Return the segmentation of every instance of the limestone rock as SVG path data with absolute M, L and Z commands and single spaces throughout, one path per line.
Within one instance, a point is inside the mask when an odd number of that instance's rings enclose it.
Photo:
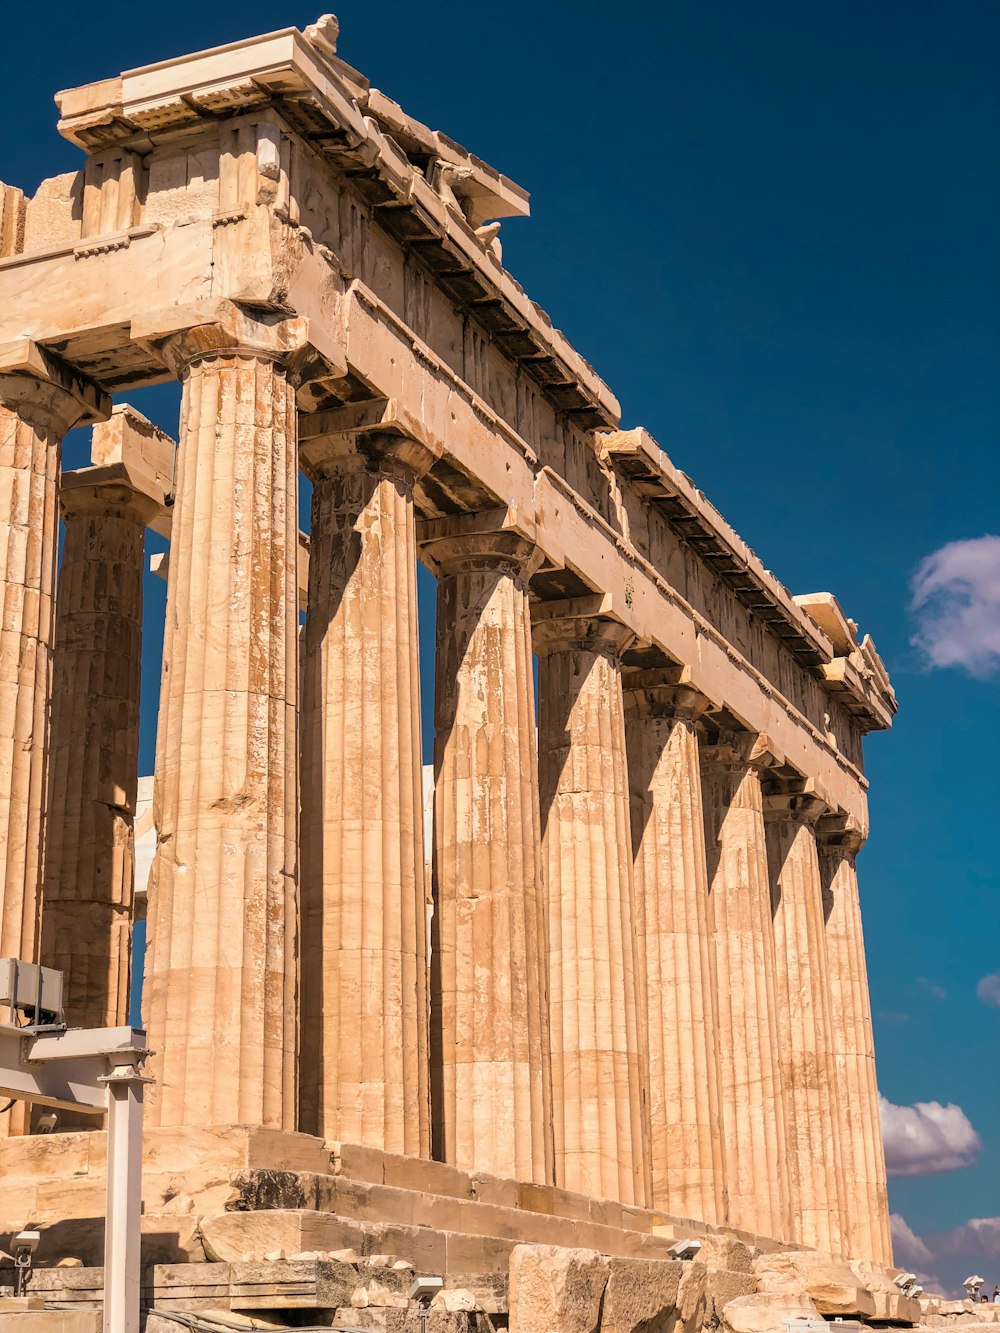
M 701 1329 L 705 1321 L 708 1286 L 708 1271 L 706 1265 L 700 1262 L 685 1261 L 683 1265 L 678 1292 L 678 1325 L 689 1333 Z
M 728 1304 L 737 1298 L 755 1294 L 756 1290 L 755 1280 L 752 1274 L 723 1269 L 709 1268 L 707 1275 L 707 1318 L 711 1321 L 719 1322 L 723 1311 Z
M 684 1270 L 683 1263 L 612 1257 L 609 1262 L 610 1272 L 605 1292 L 601 1328 L 602 1333 L 669 1333 L 676 1321 L 680 1285 Z
M 609 1260 L 595 1251 L 551 1246 L 517 1245 L 510 1254 L 509 1333 L 596 1333 L 600 1320 L 602 1300 L 608 1280 L 610 1268 Z
M 810 1300 L 788 1296 L 765 1294 L 756 1294 L 734 1298 L 722 1310 L 722 1333 L 788 1333 L 785 1321 L 789 1319 L 819 1319 L 818 1309 Z
M 699 1236 L 701 1247 L 697 1260 L 711 1270 L 719 1269 L 748 1274 L 752 1274 L 754 1260 L 757 1256 L 757 1252 L 742 1241 L 722 1235 L 703 1234 Z
M 476 1298 L 473 1293 L 463 1288 L 454 1288 L 441 1291 L 434 1298 L 432 1305 L 436 1308 L 455 1313 L 475 1311 L 478 1307 Z
M 762 1256 L 755 1262 L 754 1269 L 759 1292 L 792 1297 L 808 1296 L 822 1315 L 845 1315 L 875 1316 L 876 1305 L 870 1291 L 860 1286 L 856 1275 L 846 1262 L 817 1252 L 799 1251 L 778 1252 Z
M 261 1261 L 270 1253 L 281 1250 L 287 1253 L 301 1252 L 299 1218 L 297 1213 L 283 1210 L 270 1210 L 256 1213 L 240 1213 L 218 1212 L 202 1217 L 200 1231 L 206 1254 L 210 1262 L 241 1262 L 248 1254 Z

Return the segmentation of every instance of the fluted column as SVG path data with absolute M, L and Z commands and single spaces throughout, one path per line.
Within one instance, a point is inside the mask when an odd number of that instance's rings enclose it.
M 752 735 L 712 733 L 700 748 L 719 1017 L 719 1055 L 729 1223 L 736 1228 L 781 1239 L 791 1238 L 777 1011 L 777 986 L 760 773 L 767 746 Z
M 666 672 L 653 670 L 624 674 L 635 877 L 637 928 L 645 972 L 652 1205 L 667 1212 L 720 1224 L 726 1221 L 720 1075 L 717 1052 L 718 1014 L 696 721 L 709 701 L 688 687 L 673 684 Z
M 74 424 L 107 415 L 105 399 L 32 344 L 26 343 L 12 360 L 23 362 L 24 370 L 0 374 L 0 573 L 4 611 L 0 634 L 0 956 L 37 960 L 39 944 L 39 894 L 43 849 L 43 822 L 47 774 L 58 518 L 57 493 L 62 437 Z
M 421 775 L 421 742 L 413 486 L 427 462 L 414 444 L 398 438 L 329 436 L 309 440 L 302 455 L 313 481 L 308 607 L 304 649 L 303 708 L 301 1129 L 320 1135 L 410 1155 L 429 1155 L 427 968 Z
M 547 970 L 528 578 L 538 559 L 534 545 L 512 531 L 490 530 L 495 514 L 428 524 L 423 552 L 438 578 L 435 714 L 435 765 L 434 944 L 432 960 L 432 1066 L 437 1154 L 460 1168 L 542 1183 L 552 1181 L 551 1081 L 546 978 Z
M 539 657 L 539 748 L 541 804 L 548 903 L 549 972 L 556 1183 L 570 1190 L 642 1205 L 648 1200 L 648 1114 L 643 1083 L 645 1059 L 641 979 L 636 967 L 635 915 L 620 655 L 632 637 L 619 623 L 593 615 L 572 613 L 572 604 L 546 604 L 536 610 L 533 641 Z
M 63 972 L 67 1021 L 74 1026 L 111 1026 L 128 1022 L 134 855 L 133 827 L 138 775 L 139 711 L 145 523 L 157 510 L 156 502 L 103 469 L 92 468 L 64 477 L 60 499 L 66 531 L 58 586 L 52 708 L 50 777 L 43 899 L 42 960 Z
M 843 1214 L 840 1143 L 832 1109 L 836 1075 L 827 968 L 822 893 L 814 822 L 824 810 L 820 800 L 770 782 L 765 800 L 768 852 L 778 976 L 778 1019 L 785 1104 L 785 1133 L 788 1159 L 793 1240 L 829 1253 L 843 1253 L 841 1218 Z
M 158 846 L 151 876 L 146 1016 L 155 1058 L 150 1114 L 154 1124 L 193 1126 L 241 1123 L 291 1129 L 295 1125 L 297 841 L 297 474 L 295 397 L 284 358 L 296 340 L 296 321 L 266 327 L 246 318 L 234 331 L 201 327 L 168 348 L 183 384 L 176 501 L 173 514 L 154 807 Z
M 832 1022 L 836 1048 L 836 1073 L 834 1113 L 842 1144 L 845 1213 L 841 1219 L 847 1254 L 891 1266 L 892 1260 L 884 1153 L 881 1130 L 869 993 L 855 859 L 863 837 L 834 816 L 820 821 L 820 866 L 826 912 L 826 938 Z

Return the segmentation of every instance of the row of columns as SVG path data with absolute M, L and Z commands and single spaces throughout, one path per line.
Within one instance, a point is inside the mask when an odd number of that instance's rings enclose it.
M 668 671 L 622 671 L 630 633 L 585 603 L 528 604 L 538 550 L 497 513 L 417 525 L 413 490 L 432 461 L 413 441 L 381 434 L 297 437 L 293 355 L 275 330 L 253 343 L 199 329 L 165 347 L 183 387 L 155 785 L 158 848 L 152 875 L 145 1017 L 158 1053 L 151 1119 L 165 1125 L 256 1123 L 314 1133 L 620 1200 L 875 1259 L 890 1255 L 853 843 L 842 828 L 819 840 L 822 810 L 805 792 L 771 778 L 753 737 L 706 731 L 703 699 Z M 116 939 L 127 882 L 138 678 L 136 558 L 144 506 L 95 487 L 85 501 L 69 502 L 60 614 L 76 702 L 53 700 L 53 762 L 44 920 L 52 956 L 74 977 L 70 928 L 71 872 Z M 415 578 L 418 547 L 438 577 L 433 945 L 428 995 Z M 33 422 L 21 378 L 0 377 L 0 428 L 13 427 L 14 452 L 0 455 L 0 478 L 11 493 L 7 583 L 28 590 L 34 565 L 15 562 L 17 487 L 43 468 L 45 512 L 54 514 L 57 444 Z M 32 847 L 28 806 L 11 787 L 0 799 L 9 826 L 3 952 L 33 954 L 22 933 L 38 914 L 9 866 L 18 845 Z M 313 481 L 309 592 L 299 699 L 296 480 L 300 460 Z M 99 831 L 71 775 L 111 736 L 119 785 Z M 33 715 L 38 738 L 49 685 L 16 681 Z M 38 540 L 50 599 L 54 567 L 54 518 Z M 112 860 L 79 856 L 83 844 L 126 848 Z M 0 711 L 8 746 L 16 743 L 18 708 Z M 88 714 L 107 703 L 96 724 L 74 727 L 71 707 Z M 105 949 L 105 972 L 121 971 L 121 944 Z M 536 739 L 531 653 L 540 664 Z

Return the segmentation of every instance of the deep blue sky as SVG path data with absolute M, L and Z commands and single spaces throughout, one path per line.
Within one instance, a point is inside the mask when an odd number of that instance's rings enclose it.
M 868 740 L 873 836 L 860 862 L 881 1086 L 892 1103 L 956 1102 L 984 1140 L 976 1166 L 893 1181 L 892 1204 L 917 1232 L 945 1231 L 1000 1212 L 999 1009 L 976 1000 L 978 979 L 1000 970 L 997 847 L 999 678 L 974 679 L 960 668 L 928 669 L 911 643 L 910 580 L 920 561 L 947 543 L 1000 533 L 997 450 L 1000 427 L 1000 167 L 1000 7 L 986 0 L 778 3 L 538 4 L 342 3 L 340 53 L 419 119 L 444 130 L 532 191 L 533 219 L 503 224 L 504 262 L 618 393 L 627 425 L 644 424 L 794 592 L 830 590 L 879 644 L 902 705 L 894 731 Z M 134 6 L 54 0 L 42 10 L 10 5 L 0 55 L 4 107 L 0 178 L 23 187 L 79 164 L 78 152 L 57 137 L 52 92 L 168 56 L 315 18 L 296 4 Z M 175 429 L 171 393 L 141 395 L 139 406 Z M 974 1263 L 991 1281 L 1000 1278 L 1000 1245 Z M 151 687 L 146 693 L 144 763 L 151 766 Z M 162 613 L 162 588 L 150 590 L 149 625 Z M 952 1284 L 966 1252 L 938 1264 Z

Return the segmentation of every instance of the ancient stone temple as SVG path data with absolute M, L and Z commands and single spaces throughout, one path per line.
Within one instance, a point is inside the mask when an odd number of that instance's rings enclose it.
M 643 429 L 622 429 L 615 396 L 502 265 L 499 220 L 528 215 L 526 192 L 444 135 L 422 126 L 336 55 L 337 21 L 330 19 L 150 66 L 58 94 L 60 133 L 81 150 L 80 170 L 44 181 L 33 198 L 0 186 L 0 564 L 5 585 L 0 657 L 0 952 L 63 969 L 71 1024 L 125 1022 L 135 890 L 139 683 L 146 528 L 169 538 L 167 609 L 154 783 L 143 1016 L 151 1047 L 143 1234 L 148 1302 L 164 1310 L 319 1311 L 356 1326 L 403 1329 L 410 1269 L 442 1275 L 434 1328 L 563 1328 L 565 1291 L 594 1317 L 566 1328 L 661 1328 L 631 1311 L 640 1291 L 694 1329 L 763 1291 L 761 1274 L 799 1263 L 798 1311 L 915 1321 L 918 1308 L 894 1287 L 855 857 L 868 832 L 862 737 L 890 725 L 896 701 L 877 652 L 827 592 L 793 597 Z M 84 1266 L 37 1271 L 37 1289 L 85 1303 L 99 1257 L 103 1135 L 76 1126 L 42 1137 L 12 1114 L 0 1145 L 0 1230 L 40 1225 L 40 1263 L 74 1257 Z M 418 653 L 436 660 L 433 821 L 425 833 Z M 128 405 L 132 389 L 172 379 L 183 387 L 176 443 Z M 437 642 L 418 644 L 417 562 L 437 578 Z M 62 436 L 92 422 L 92 465 L 60 474 Z M 309 534 L 298 531 L 300 476 L 312 483 Z M 677 1257 L 677 1240 L 700 1239 L 700 1259 Z M 809 1253 L 828 1276 L 809 1287 Z

